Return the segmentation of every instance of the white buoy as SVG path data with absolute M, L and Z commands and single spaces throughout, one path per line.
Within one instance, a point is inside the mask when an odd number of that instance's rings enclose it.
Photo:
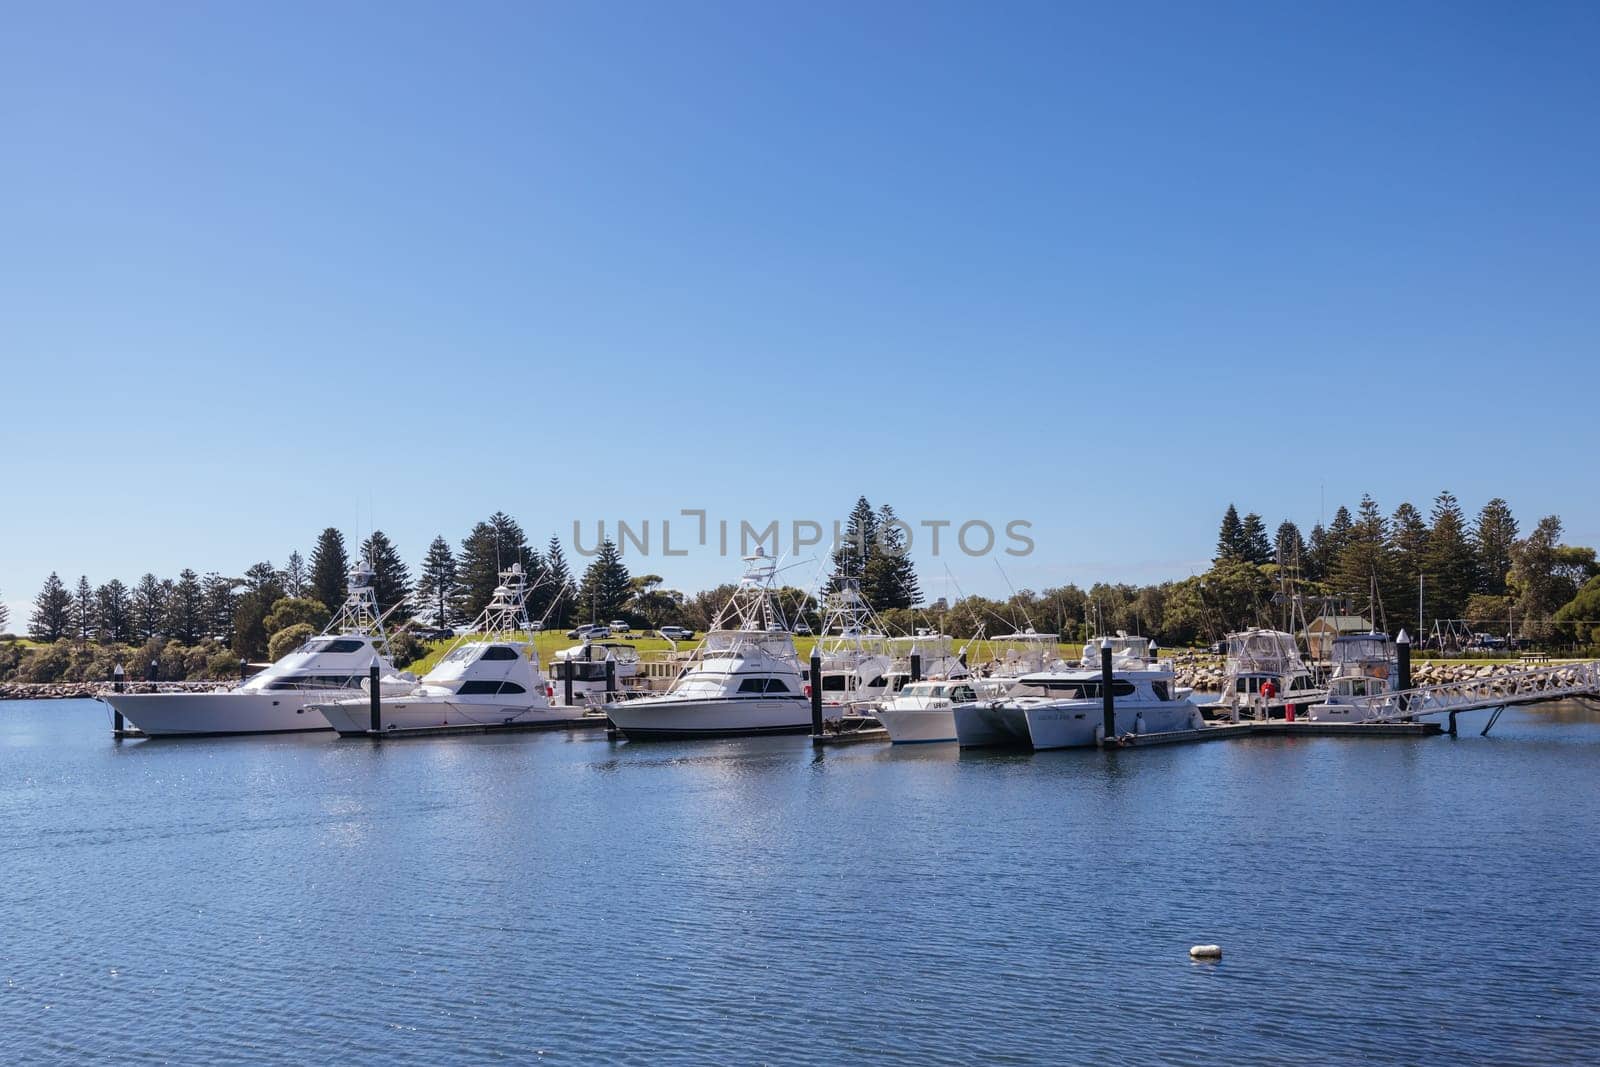
M 1199 959 L 1213 960 L 1222 958 L 1222 948 L 1218 945 L 1210 944 L 1192 946 L 1189 951 L 1190 958 Z

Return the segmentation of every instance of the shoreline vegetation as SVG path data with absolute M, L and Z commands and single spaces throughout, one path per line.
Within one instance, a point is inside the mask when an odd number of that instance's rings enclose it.
M 1115 583 L 1016 590 L 1009 598 L 924 598 L 894 508 L 858 498 L 844 522 L 841 542 L 831 554 L 828 587 L 858 586 L 889 633 L 937 630 L 956 641 L 1031 629 L 1061 634 L 1064 657 L 1074 661 L 1088 636 L 1123 631 L 1151 636 L 1166 650 L 1196 649 L 1250 625 L 1296 630 L 1325 615 L 1412 636 L 1418 660 L 1445 653 L 1482 659 L 1485 648 L 1530 649 L 1585 659 L 1600 650 L 1600 569 L 1594 548 L 1565 544 L 1559 516 L 1544 516 L 1525 536 L 1504 499 L 1490 500 L 1471 521 L 1447 490 L 1436 497 L 1428 517 L 1408 502 L 1386 515 L 1369 495 L 1304 536 L 1294 522 L 1281 522 L 1272 536 L 1260 514 L 1226 507 L 1211 567 L 1202 574 L 1145 586 Z M 219 682 L 238 680 L 241 662 L 273 662 L 321 630 L 345 596 L 347 575 L 355 559 L 370 566 L 377 603 L 387 611 L 396 665 L 424 673 L 444 648 L 422 636 L 473 619 L 492 596 L 502 568 L 518 562 L 530 579 L 529 614 L 546 625 L 537 642 L 542 660 L 573 642 L 564 635 L 575 622 L 623 620 L 638 631 L 673 625 L 704 633 L 733 588 L 731 583 L 689 594 L 670 588 L 660 574 L 631 574 L 617 545 L 605 540 L 579 575 L 572 572 L 559 537 L 536 549 L 510 515 L 497 512 L 473 526 L 457 547 L 436 535 L 413 574 L 396 544 L 376 530 L 351 552 L 335 527 L 321 531 L 308 557 L 292 550 L 284 567 L 260 561 L 235 577 L 186 569 L 166 580 L 148 572 L 131 585 L 115 578 L 97 587 L 84 575 L 71 588 L 52 572 L 35 599 L 25 638 L 4 633 L 9 621 L 0 606 L 0 684 L 108 683 L 119 661 L 129 682 L 145 680 L 153 660 L 158 681 Z M 785 586 L 777 596 L 789 618 L 820 627 L 820 610 L 806 591 Z M 643 654 L 671 647 L 658 637 L 633 640 Z

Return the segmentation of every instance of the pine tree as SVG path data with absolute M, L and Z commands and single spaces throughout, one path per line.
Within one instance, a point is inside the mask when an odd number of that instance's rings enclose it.
M 548 543 L 544 554 L 545 578 L 549 593 L 549 623 L 556 628 L 567 628 L 572 612 L 575 593 L 570 572 L 559 537 L 553 534 Z
M 34 602 L 34 610 L 30 619 L 29 630 L 30 637 L 35 641 L 49 643 L 57 641 L 69 635 L 72 628 L 73 598 L 55 572 L 51 572 Z
M 3 599 L 3 594 L 0 594 L 0 632 L 5 632 L 7 626 L 9 621 L 9 609 Z
M 264 621 L 277 602 L 285 598 L 285 590 L 282 576 L 269 562 L 261 562 L 254 565 L 246 571 L 243 581 L 244 591 L 234 598 L 234 609 L 231 622 L 233 649 L 240 657 L 258 659 L 266 656 L 270 637 Z
M 147 572 L 139 581 L 132 594 L 133 602 L 132 608 L 135 634 L 141 640 L 147 641 L 164 632 L 166 608 L 165 590 L 153 574 Z
M 1274 561 L 1293 571 L 1297 570 L 1304 576 L 1305 560 L 1307 547 L 1296 524 L 1286 520 L 1278 527 L 1274 543 Z
M 876 513 L 865 497 L 861 496 L 853 507 L 847 520 L 844 533 L 833 550 L 833 567 L 829 588 L 837 592 L 847 581 L 864 582 L 868 563 L 875 551 L 878 534 Z
M 205 633 L 204 593 L 199 577 L 193 569 L 184 568 L 167 599 L 167 631 L 185 645 L 195 645 Z
M 478 523 L 463 541 L 457 567 L 459 590 L 456 609 L 463 618 L 475 618 L 489 602 L 499 581 L 499 571 L 515 563 L 521 562 L 530 584 L 538 579 L 540 572 L 536 555 L 528 547 L 523 530 L 511 517 L 502 512 L 496 512 L 485 522 Z
M 432 607 L 435 613 L 434 626 L 449 626 L 449 602 L 453 594 L 456 581 L 456 560 L 449 544 L 440 534 L 434 538 L 420 567 L 416 590 L 418 599 Z
M 113 579 L 97 589 L 96 594 L 99 628 L 98 637 L 104 643 L 127 642 L 132 638 L 134 632 L 132 601 L 126 586 L 119 579 Z
M 1522 633 L 1530 637 L 1541 638 L 1549 632 L 1548 618 L 1571 598 L 1571 588 L 1557 573 L 1563 524 L 1557 515 L 1542 518 L 1527 538 L 1517 542 L 1512 551 L 1512 566 L 1508 575 L 1508 588 L 1514 598 L 1515 610 Z
M 1216 554 L 1212 562 L 1245 559 L 1244 527 L 1234 504 L 1230 502 L 1220 525 Z
M 584 573 L 578 593 L 578 610 L 580 614 L 586 613 L 591 622 L 605 622 L 619 614 L 626 608 L 632 591 L 631 578 L 617 547 L 610 539 L 603 541 L 596 555 Z
M 1432 510 L 1425 564 L 1426 584 L 1436 617 L 1446 619 L 1462 618 L 1469 600 L 1477 586 L 1477 557 L 1468 536 L 1463 512 L 1455 497 L 1446 490 L 1439 493 Z
M 310 585 L 310 575 L 306 562 L 298 551 L 291 551 L 283 575 L 283 582 L 285 593 L 290 598 L 300 598 L 306 595 Z
M 1497 497 L 1490 501 L 1481 509 L 1472 532 L 1472 541 L 1478 563 L 1478 574 L 1481 592 L 1494 596 L 1504 596 L 1507 590 L 1506 578 L 1512 563 L 1512 551 L 1518 539 L 1518 525 L 1506 501 Z
M 202 598 L 202 617 L 205 634 L 231 645 L 235 634 L 235 614 L 238 604 L 237 579 L 225 577 L 215 572 L 210 572 L 201 580 Z
M 1359 507 L 1358 517 L 1350 524 L 1334 562 L 1332 583 L 1337 593 L 1351 597 L 1356 605 L 1366 604 L 1374 590 L 1381 601 L 1384 592 L 1393 589 L 1393 583 L 1387 522 L 1371 495 L 1364 495 Z M 1373 604 L 1369 618 L 1374 625 L 1379 625 L 1377 606 Z
M 1274 556 L 1272 544 L 1269 540 L 1263 520 L 1259 514 L 1249 513 L 1243 518 L 1240 530 L 1240 544 L 1242 557 L 1248 562 L 1259 565 L 1273 562 Z
M 380 531 L 375 530 L 362 544 L 360 552 L 374 572 L 372 584 L 380 613 L 395 608 L 390 618 L 397 626 L 416 614 L 408 602 L 411 582 L 409 570 L 398 550 L 390 539 Z
M 877 512 L 875 521 L 876 539 L 866 564 L 861 590 L 873 608 L 878 611 L 913 607 L 922 600 L 920 585 L 906 546 L 905 537 L 891 506 L 883 505 Z
M 77 641 L 87 641 L 97 630 L 97 605 L 90 582 L 86 576 L 80 576 L 73 599 L 72 614 L 72 629 Z
M 1302 562 L 1302 574 L 1308 581 L 1321 582 L 1326 580 L 1331 562 L 1331 553 L 1329 549 L 1327 531 L 1319 522 L 1311 530 Z
M 337 528 L 329 527 L 321 533 L 313 549 L 311 560 L 310 586 L 311 596 L 322 602 L 331 615 L 339 610 L 346 598 L 350 565 L 342 534 Z
M 1398 505 L 1390 520 L 1389 532 L 1394 578 L 1394 592 L 1385 597 L 1392 629 L 1407 628 L 1414 635 L 1420 634 L 1425 618 L 1410 614 L 1417 609 L 1416 598 L 1419 577 L 1426 572 L 1428 528 L 1419 510 L 1409 502 Z

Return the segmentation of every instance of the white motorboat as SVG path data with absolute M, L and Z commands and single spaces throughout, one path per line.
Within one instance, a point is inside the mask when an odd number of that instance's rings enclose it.
M 98 696 L 147 736 L 156 737 L 282 733 L 329 730 L 331 725 L 314 706 L 364 685 L 374 664 L 380 668 L 382 693 L 407 693 L 416 683 L 414 676 L 397 674 L 389 658 L 387 641 L 372 585 L 373 572 L 363 560 L 350 569 L 347 600 L 323 632 L 239 686 L 198 693 L 102 693 Z
M 580 720 L 584 709 L 551 704 L 526 611 L 527 581 L 519 562 L 500 572 L 500 580 L 489 603 L 470 629 L 471 637 L 459 639 L 413 689 L 398 695 L 384 694 L 379 702 L 379 731 L 446 732 L 464 727 L 515 728 Z M 317 709 L 342 736 L 371 736 L 372 730 L 370 695 L 318 704 Z
M 905 686 L 913 681 L 932 680 L 951 680 L 971 677 L 971 672 L 967 666 L 965 650 L 956 651 L 951 636 L 929 630 L 919 630 L 915 636 L 895 636 L 888 639 L 887 646 L 893 661 L 887 675 L 886 696 L 892 696 L 901 692 Z M 912 671 L 912 657 L 916 657 L 917 672 Z
M 964 677 L 956 679 L 908 682 L 876 711 L 874 716 L 889 734 L 891 742 L 897 744 L 951 742 L 957 741 L 954 708 L 978 701 L 992 701 L 1004 698 L 1014 683 L 1003 679 L 977 679 Z
M 1332 672 L 1328 679 L 1326 699 L 1308 709 L 1309 718 L 1317 721 L 1360 722 L 1371 716 L 1371 703 L 1393 691 L 1398 677 L 1398 660 L 1395 640 L 1384 633 L 1374 631 L 1369 633 L 1344 634 L 1333 638 L 1331 652 Z
M 818 630 L 819 637 L 813 654 L 821 660 L 820 683 L 825 717 L 832 718 L 870 713 L 890 691 L 890 676 L 894 663 L 884 628 L 860 590 L 858 581 L 848 578 L 839 588 L 822 598 L 823 617 Z M 809 666 L 802 664 L 802 679 L 806 687 L 818 683 L 810 677 Z
M 1222 693 L 1216 702 L 1203 707 L 1208 715 L 1233 718 L 1282 718 L 1286 704 L 1303 708 L 1323 700 L 1325 692 L 1303 659 L 1293 635 L 1282 631 L 1253 628 L 1229 635 Z M 1273 690 L 1270 698 L 1263 695 L 1268 682 Z
M 957 738 L 962 747 L 1019 746 L 1038 750 L 1096 745 L 1104 723 L 1103 678 L 1100 670 L 1078 669 L 1023 676 L 1003 700 L 962 704 L 953 709 Z M 1204 722 L 1199 707 L 1185 696 L 1179 696 L 1170 667 L 1145 665 L 1137 669 L 1114 670 L 1112 678 L 1115 733 L 1152 733 L 1199 728 Z
M 1071 666 L 1059 656 L 1059 635 L 1054 633 L 1039 633 L 1030 627 L 1025 630 L 995 637 L 993 641 L 996 651 L 994 660 L 984 672 L 990 677 L 1015 679 L 1030 674 L 1060 669 L 1067 669 Z
M 759 551 L 746 559 L 746 572 L 727 605 L 720 611 L 693 658 L 664 694 L 614 702 L 605 708 L 613 724 L 630 740 L 701 738 L 808 732 L 811 727 L 810 703 L 804 691 L 800 661 L 773 592 L 776 570 L 774 562 Z
M 622 694 L 635 688 L 640 669 L 640 657 L 636 646 L 620 642 L 586 640 L 581 644 L 553 653 L 549 675 L 549 684 L 554 697 L 567 703 L 568 675 L 571 679 L 571 704 L 575 706 L 586 705 L 598 708 Z M 608 677 L 615 690 L 608 690 Z

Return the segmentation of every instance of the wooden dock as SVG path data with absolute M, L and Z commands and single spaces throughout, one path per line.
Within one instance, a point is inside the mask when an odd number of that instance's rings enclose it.
M 826 722 L 822 733 L 810 735 L 813 747 L 824 747 L 877 741 L 881 742 L 890 740 L 888 732 L 873 716 L 853 716 Z

